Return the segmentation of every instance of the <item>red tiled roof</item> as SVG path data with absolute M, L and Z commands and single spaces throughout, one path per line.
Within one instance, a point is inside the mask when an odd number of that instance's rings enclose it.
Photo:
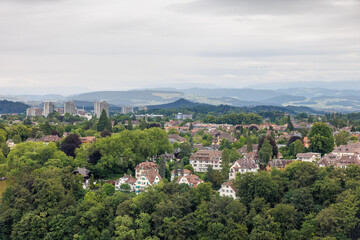
M 146 162 L 139 163 L 136 167 L 135 169 L 158 169 L 158 165 L 155 163 L 146 161 Z
M 155 180 L 156 176 L 158 176 L 160 181 L 162 180 L 162 179 L 158 172 L 155 169 L 151 169 L 149 170 L 144 173 L 145 178 L 146 176 L 147 178 L 151 184 L 153 184 Z

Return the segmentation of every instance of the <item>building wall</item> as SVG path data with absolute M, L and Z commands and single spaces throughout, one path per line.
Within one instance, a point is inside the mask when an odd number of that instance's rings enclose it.
M 236 194 L 236 193 L 231 187 L 226 185 L 227 186 L 222 185 L 221 189 L 219 191 L 220 196 L 225 196 L 230 197 L 234 199 L 237 199 Z
M 70 101 L 69 102 L 65 102 L 64 105 L 64 114 L 69 113 L 71 115 L 75 115 L 77 114 L 77 110 L 74 102 Z
M 105 110 L 105 111 L 108 117 L 109 115 L 109 104 L 105 101 L 101 101 L 103 102 L 94 102 L 94 113 L 98 119 L 99 118 L 100 118 L 102 111 Z
M 135 190 L 136 194 L 139 194 L 145 191 L 147 187 L 155 185 L 159 183 L 160 181 L 159 177 L 157 175 L 153 183 L 152 185 L 146 176 L 141 176 L 137 178 L 135 185 Z
M 221 159 L 217 159 L 219 160 L 190 160 L 190 163 L 193 167 L 195 172 L 206 172 L 209 165 L 213 167 L 213 170 L 221 170 Z
M 55 108 L 55 106 L 53 102 L 44 102 L 43 116 L 44 115 L 46 118 L 50 113 L 54 112 Z

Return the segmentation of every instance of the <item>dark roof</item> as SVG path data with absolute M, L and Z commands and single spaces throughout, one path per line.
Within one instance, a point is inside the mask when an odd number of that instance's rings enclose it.
M 76 173 L 80 174 L 85 177 L 89 177 L 87 176 L 91 175 L 91 172 L 87 169 L 83 167 L 81 168 L 78 167 L 75 171 L 74 169 L 74 173 Z

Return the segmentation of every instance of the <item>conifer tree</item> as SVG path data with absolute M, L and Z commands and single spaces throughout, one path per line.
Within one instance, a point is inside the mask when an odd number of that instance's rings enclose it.
M 103 110 L 100 117 L 97 127 L 97 131 L 101 132 L 102 131 L 105 129 L 109 130 L 110 132 L 111 130 L 111 124 L 108 117 L 107 116 L 106 112 L 107 111 Z

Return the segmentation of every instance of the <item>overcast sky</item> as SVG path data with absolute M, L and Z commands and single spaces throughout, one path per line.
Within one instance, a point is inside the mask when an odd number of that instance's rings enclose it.
M 138 88 L 171 87 L 181 88 L 196 87 L 223 87 L 240 88 L 251 85 L 271 82 L 308 81 L 310 87 L 311 81 L 360 81 L 360 0 L 126 0 L 0 0 L 0 94 L 39 94 L 56 93 L 66 95 L 82 92 L 102 90 L 124 90 Z

